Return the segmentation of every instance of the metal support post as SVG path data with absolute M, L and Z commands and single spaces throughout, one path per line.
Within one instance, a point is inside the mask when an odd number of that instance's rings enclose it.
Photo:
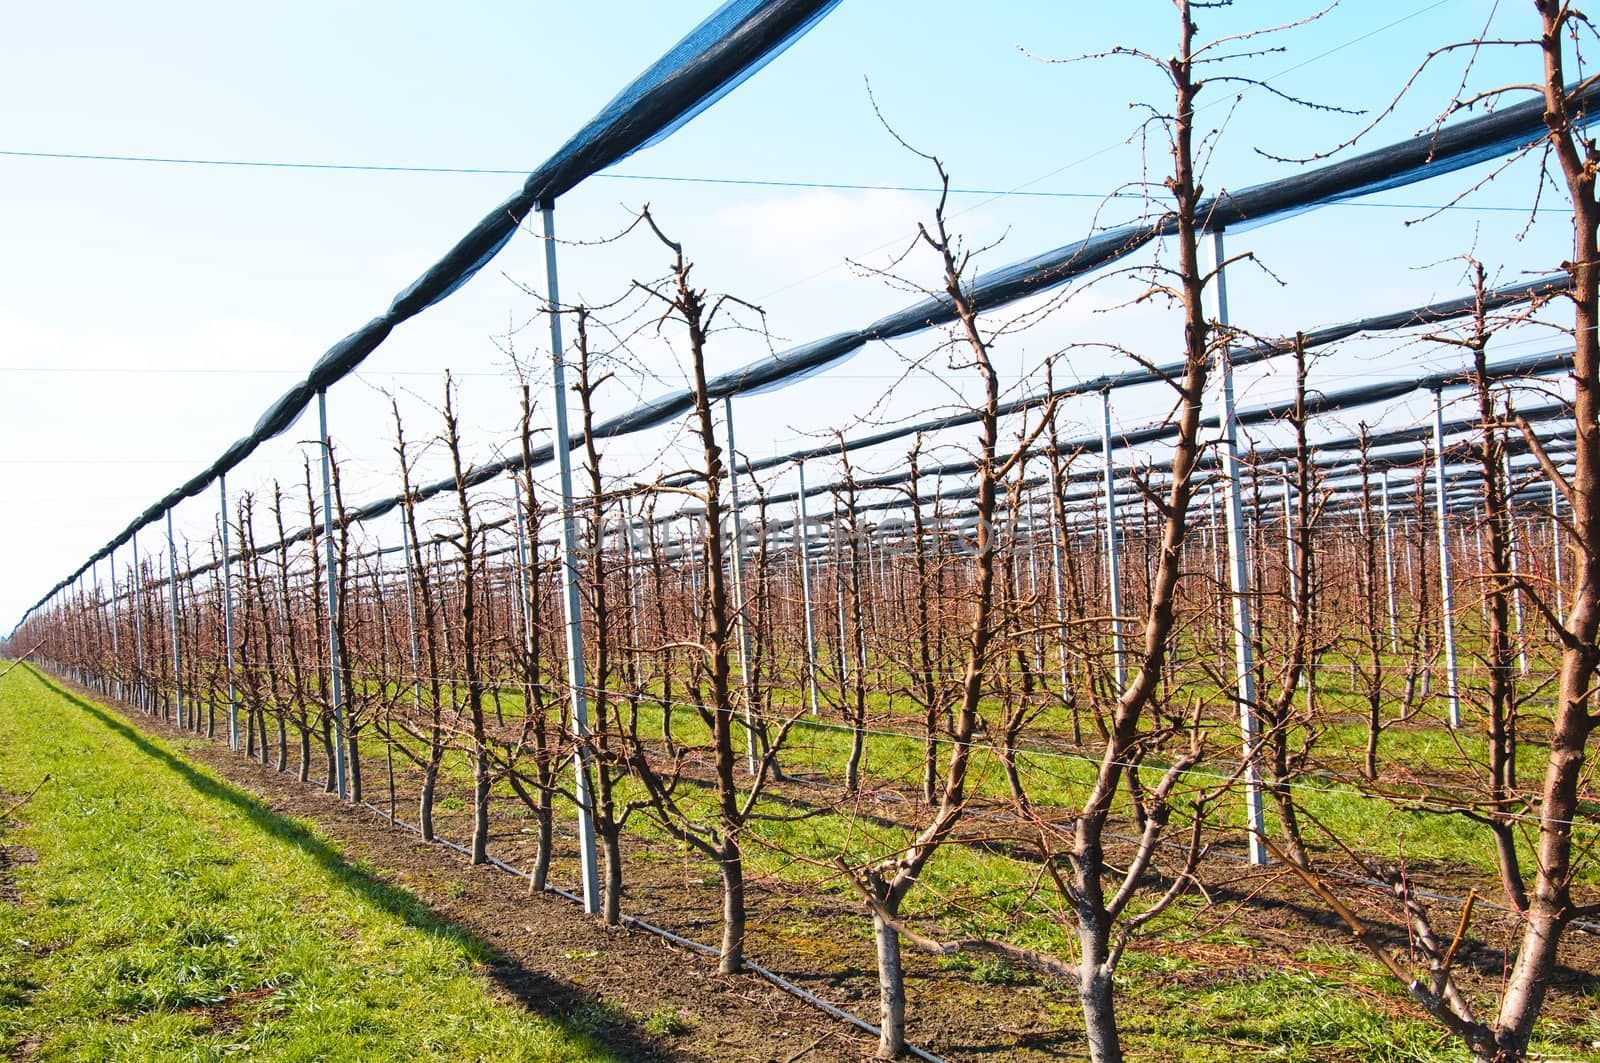
M 125 685 L 120 677 L 122 672 L 120 651 L 118 594 L 116 582 L 115 553 L 114 548 L 108 555 L 107 562 L 110 575 L 110 627 L 112 684 L 110 688 L 117 700 L 126 700 Z
M 86 658 L 83 625 L 83 600 L 82 581 L 80 577 L 74 579 L 71 586 L 63 591 L 64 619 L 70 643 L 69 651 L 73 662 L 68 670 L 73 680 L 80 683 L 84 682 L 86 671 L 83 664 Z
M 754 698 L 751 684 L 749 639 L 743 573 L 743 530 L 738 489 L 737 457 L 731 396 L 725 396 L 724 400 L 725 426 L 727 438 L 730 519 L 733 543 L 731 566 L 738 654 L 742 687 L 745 701 L 744 714 L 747 743 L 747 767 L 751 774 L 756 773 L 758 761 Z
M 1238 419 L 1235 405 L 1232 366 L 1228 351 L 1222 350 L 1219 368 L 1223 433 L 1224 505 L 1227 531 L 1235 658 L 1236 696 L 1239 709 L 1245 766 L 1246 808 L 1250 863 L 1265 864 L 1268 857 L 1263 843 L 1264 821 L 1262 790 L 1258 761 L 1259 727 L 1256 715 L 1256 698 L 1249 577 L 1238 446 Z M 1212 232 L 1214 291 L 1218 324 L 1225 327 L 1229 321 L 1224 268 L 1226 257 L 1222 230 Z
M 1218 485 L 1214 477 L 1208 485 L 1207 494 L 1208 516 L 1212 556 L 1213 585 L 1217 590 L 1216 604 L 1217 608 L 1218 637 L 1217 650 L 1219 672 L 1226 669 L 1229 654 L 1226 635 L 1228 624 L 1226 616 L 1226 596 L 1222 590 L 1225 578 L 1224 573 L 1223 553 L 1221 545 L 1221 528 L 1217 510 Z
M 235 649 L 232 614 L 232 589 L 229 520 L 225 473 L 219 476 L 223 572 L 222 593 L 228 698 L 229 726 L 228 739 L 230 749 L 238 750 L 238 723 L 237 690 L 235 674 Z
M 133 562 L 133 573 L 131 590 L 134 626 L 135 648 L 135 681 L 134 685 L 135 703 L 142 711 L 148 711 L 146 700 L 146 687 L 144 681 L 144 643 L 142 627 L 143 584 L 137 547 L 137 532 L 130 537 Z
M 1560 496 L 1556 485 L 1552 482 L 1549 488 L 1551 500 L 1552 547 L 1553 576 L 1555 584 L 1557 608 L 1557 615 L 1565 619 L 1563 565 L 1564 539 L 1560 522 Z
M 533 660 L 535 635 L 532 616 L 532 604 L 528 574 L 528 554 L 526 524 L 521 496 L 513 479 L 513 494 L 516 541 L 516 555 L 523 648 L 527 661 Z M 532 702 L 533 692 L 530 688 L 527 692 L 528 701 L 524 708 L 525 712 L 531 714 L 533 710 Z M 413 644 L 415 647 L 415 634 L 413 625 Z M 408 565 L 408 582 L 410 574 Z
M 422 704 L 421 664 L 419 635 L 416 622 L 416 591 L 414 562 L 420 562 L 420 551 L 411 540 L 410 523 L 406 510 L 402 505 L 401 514 L 402 538 L 407 588 L 407 615 L 413 684 L 413 700 L 415 709 L 420 713 Z
M 1522 596 L 1519 588 L 1520 568 L 1518 543 L 1519 533 L 1514 501 L 1515 495 L 1511 474 L 1509 458 L 1502 447 L 1502 467 L 1505 486 L 1505 510 L 1506 522 L 1505 531 L 1509 563 L 1509 574 L 1512 580 L 1510 592 L 1513 608 L 1520 674 L 1525 677 L 1529 674 L 1530 665 L 1524 633 L 1524 618 Z
M 634 503 L 630 497 L 623 500 L 623 520 L 621 534 L 621 545 L 625 564 L 624 575 L 627 585 L 629 609 L 626 630 L 631 646 L 629 656 L 632 681 L 637 685 L 641 684 L 640 651 L 645 613 L 645 594 L 641 572 L 646 558 L 644 543 L 635 525 Z M 638 515 L 641 523 L 649 519 L 642 506 Z
M 836 507 L 830 535 L 833 555 L 834 580 L 837 599 L 837 616 L 839 656 L 839 672 L 841 681 L 848 680 L 850 672 L 848 645 L 846 630 L 846 609 L 842 552 L 838 512 Z
M 1056 501 L 1053 496 L 1048 508 L 1051 540 L 1052 563 L 1051 567 L 1056 621 L 1058 630 L 1059 675 L 1061 698 L 1064 706 L 1071 700 L 1066 613 L 1063 578 L 1065 529 L 1060 527 L 1058 518 L 1063 514 L 1057 511 Z M 1060 508 L 1064 514 L 1064 505 Z
M 1477 569 L 1479 573 L 1491 573 L 1491 565 L 1485 542 L 1484 527 L 1487 516 L 1487 508 L 1473 505 L 1471 526 L 1476 553 Z M 1479 595 L 1480 610 L 1483 622 L 1483 629 L 1487 631 L 1490 618 L 1490 603 L 1488 594 Z M 1462 528 L 1460 532 L 1461 540 L 1461 556 L 1468 556 L 1471 552 L 1468 547 L 1467 528 Z
M 173 532 L 172 509 L 166 510 L 169 570 L 170 633 L 172 644 L 174 699 L 177 723 L 180 728 L 185 727 L 185 716 L 182 697 L 181 654 L 179 638 L 177 578 L 177 562 Z
M 1029 520 L 1028 535 L 1029 593 L 1036 603 L 1040 600 L 1039 587 L 1038 556 L 1038 527 L 1036 499 L 1030 496 L 1028 504 L 1028 516 Z M 1034 637 L 1034 648 L 1037 671 L 1042 674 L 1045 668 L 1044 635 L 1042 624 Z M 1037 616 L 1038 605 L 1035 608 Z
M 335 779 L 337 796 L 341 801 L 347 797 L 346 762 L 342 673 L 338 636 L 339 618 L 339 602 L 338 587 L 340 576 L 333 538 L 333 509 L 331 479 L 331 445 L 327 425 L 326 392 L 323 388 L 317 395 L 322 464 L 323 511 L 330 675 L 330 692 L 332 704 Z
M 1118 524 L 1115 495 L 1115 480 L 1111 433 L 1110 392 L 1102 391 L 1102 451 L 1103 463 L 1105 551 L 1108 584 L 1116 690 L 1118 697 L 1126 689 L 1127 681 L 1124 643 L 1120 620 L 1123 608 L 1121 589 Z
M 1440 600 L 1446 665 L 1448 722 L 1451 729 L 1459 728 L 1462 722 L 1459 693 L 1450 566 L 1451 554 L 1449 541 L 1442 406 L 1442 391 L 1435 390 L 1434 426 L 1436 510 L 1439 545 Z
M 797 545 L 803 600 L 805 643 L 805 673 L 812 715 L 819 716 L 819 702 L 816 672 L 816 653 L 813 614 L 811 574 L 809 560 L 809 537 L 810 525 L 807 511 L 804 460 L 796 463 L 799 478 Z
M 554 455 L 558 467 L 561 571 L 572 728 L 577 741 L 575 756 L 575 781 L 579 821 L 580 868 L 584 909 L 590 915 L 600 914 L 600 895 L 592 803 L 587 773 L 589 735 L 579 574 L 577 567 L 577 547 L 572 498 L 572 478 L 558 284 L 556 248 L 552 202 L 541 203 L 552 363 L 551 381 Z
M 1293 508 L 1290 495 L 1290 474 L 1286 466 L 1282 483 L 1281 498 L 1284 527 L 1285 547 L 1291 608 L 1294 621 L 1299 622 L 1299 586 L 1298 559 L 1294 528 Z
M 1286 465 L 1282 485 L 1281 498 L 1284 526 L 1285 550 L 1292 617 L 1296 624 L 1301 623 L 1299 574 L 1298 569 L 1299 558 L 1295 534 L 1294 507 L 1291 501 L 1290 466 Z M 1303 689 L 1311 690 L 1313 665 L 1302 670 L 1299 685 Z
M 1399 631 L 1397 611 L 1396 585 L 1389 484 L 1389 471 L 1385 468 L 1380 476 L 1381 498 L 1381 515 L 1383 523 L 1384 561 L 1387 592 L 1387 611 L 1389 632 L 1392 652 L 1399 653 Z

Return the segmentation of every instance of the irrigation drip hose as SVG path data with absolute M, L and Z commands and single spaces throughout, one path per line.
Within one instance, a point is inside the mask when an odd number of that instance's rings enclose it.
M 1321 872 L 1344 881 L 1392 894 L 1393 886 L 1383 881 L 1330 867 Z M 623 921 L 669 938 L 683 945 L 713 956 L 718 955 L 717 950 L 683 938 L 624 914 Z M 792 991 L 813 1003 L 877 1036 L 879 1029 L 794 987 Z M 1420 898 L 1461 908 L 1467 903 L 1466 899 L 1433 891 L 1417 889 L 1411 892 Z M 1028 821 L 1012 816 L 980 810 L 969 810 L 967 814 L 974 818 L 1010 825 L 1026 825 Z M 1228 850 L 1210 849 L 1208 854 L 1237 863 L 1249 863 L 1249 857 Z M 791 777 L 794 784 L 822 789 L 840 789 L 840 784 Z M 1519 915 L 1515 909 L 1478 897 L 1473 903 L 1506 914 Z M 419 829 L 411 824 L 393 817 L 369 803 L 363 802 L 365 806 L 386 819 L 419 834 Z M 1600 934 L 1600 923 L 1575 920 L 1567 925 L 1589 933 Z M 504 870 L 526 879 L 529 875 L 491 856 L 488 860 Z M 1139 837 L 1108 831 L 1106 836 L 1137 844 L 1143 840 Z M 436 836 L 438 842 L 469 857 L 471 850 Z M 548 890 L 581 904 L 583 898 L 548 885 Z M 1186 851 L 1186 847 L 1167 839 L 1157 843 L 1164 848 Z M 823 724 L 812 721 L 813 726 L 849 730 L 841 725 Z M 762 973 L 771 978 L 778 977 L 763 969 Z M 889 790 L 904 801 L 904 796 Z
M 730 0 L 625 90 L 526 181 L 522 190 L 491 212 L 448 253 L 394 300 L 389 309 L 328 349 L 304 380 L 271 405 L 250 434 L 232 444 L 212 465 L 158 501 L 27 610 L 24 619 L 105 556 L 239 464 L 263 442 L 288 430 L 317 394 L 355 370 L 394 327 L 454 292 L 499 253 L 534 205 L 546 206 L 586 177 L 674 130 L 784 49 L 830 11 L 839 0 Z M 1536 98 L 1293 176 L 1210 197 L 1196 207 L 1203 231 L 1242 230 L 1318 207 L 1436 177 L 1529 148 L 1547 136 L 1544 99 Z M 1060 286 L 1118 260 L 1176 229 L 1177 216 L 1171 212 L 1124 225 L 979 275 L 967 294 L 980 313 Z M 714 377 L 705 384 L 709 399 L 759 393 L 812 375 L 841 362 L 871 342 L 907 336 L 955 320 L 955 309 L 948 295 L 933 295 L 862 328 L 803 344 Z M 610 438 L 657 426 L 693 408 L 694 394 L 687 387 L 645 403 L 596 427 L 596 438 Z M 1576 123 L 1585 127 L 1600 114 L 1600 81 L 1567 87 Z M 520 456 L 479 467 L 467 475 L 471 487 L 522 465 Z M 454 479 L 422 488 L 420 497 L 455 487 Z M 358 512 L 357 519 L 380 516 L 395 502 Z M 554 449 L 547 444 L 537 451 L 536 464 L 550 460 Z
M 878 1027 L 813 995 L 766 968 L 747 960 L 746 967 L 779 988 L 876 1037 L 882 1033 Z M 635 917 L 621 915 L 624 923 L 708 956 L 720 955 L 717 950 Z M 1330 867 L 1322 873 L 1355 884 L 1389 893 L 1394 889 L 1389 883 Z M 420 828 L 364 800 L 358 804 L 381 818 L 420 835 Z M 1413 890 L 1416 897 L 1461 908 L 1467 903 L 1466 899 L 1426 890 Z M 1019 818 L 982 810 L 967 810 L 972 817 L 998 823 L 1021 824 L 1027 822 Z M 498 869 L 526 880 L 532 880 L 528 873 L 487 853 L 486 860 Z M 791 777 L 795 784 L 821 789 L 839 789 L 841 784 Z M 1567 925 L 1587 933 L 1600 934 L 1600 923 L 1575 919 Z M 469 849 L 436 834 L 433 841 L 451 850 L 470 857 Z M 1209 849 L 1208 854 L 1239 863 L 1247 863 L 1247 857 L 1225 850 Z M 906 1051 L 929 1063 L 945 1063 L 940 1058 L 909 1044 Z M 1473 903 L 1507 914 L 1517 915 L 1516 910 L 1479 897 Z M 545 890 L 575 903 L 582 904 L 582 897 L 547 884 Z M 822 729 L 850 730 L 845 726 L 821 721 L 802 721 L 810 726 Z M 1157 844 L 1164 848 L 1187 851 L 1186 847 L 1168 840 L 1160 840 Z M 1141 838 L 1113 832 L 1107 836 L 1135 843 Z M 319 779 L 307 778 L 308 785 L 324 785 Z M 904 802 L 909 799 L 890 790 Z
M 809 992 L 766 967 L 746 959 L 743 965 L 750 971 L 782 990 L 818 1008 L 833 1018 L 849 1023 L 874 1037 L 881 1037 L 881 1028 Z M 622 914 L 619 919 L 625 924 L 706 956 L 717 957 L 721 953 L 716 949 L 635 917 Z M 420 835 L 420 828 L 364 800 L 358 804 L 386 821 Z M 486 861 L 503 872 L 531 881 L 531 874 L 487 853 Z M 928 1063 L 947 1063 L 943 1059 L 909 1042 L 905 1048 L 908 1053 Z M 470 858 L 471 850 L 436 833 L 433 842 Z M 581 896 L 546 883 L 544 891 L 580 905 L 584 902 Z M 307 785 L 323 785 L 322 781 L 308 777 Z
M 881 1036 L 881 1028 L 811 993 L 766 967 L 746 958 L 744 967 L 776 987 L 821 1010 L 831 1017 L 848 1023 L 876 1038 Z M 676 945 L 710 957 L 721 956 L 718 950 L 636 917 L 623 914 L 619 918 L 623 924 L 662 938 Z M 363 800 L 361 805 L 383 819 L 420 835 L 418 827 Z M 530 874 L 496 857 L 486 854 L 487 862 L 504 872 L 531 882 Z M 928 1063 L 946 1063 L 943 1059 L 909 1042 L 904 1051 Z M 544 891 L 580 905 L 584 902 L 581 896 L 546 883 Z M 469 849 L 436 834 L 434 841 L 463 855 L 472 856 Z

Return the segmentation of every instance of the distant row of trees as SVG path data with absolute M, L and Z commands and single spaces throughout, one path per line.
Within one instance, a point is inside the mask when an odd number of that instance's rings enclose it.
M 1254 48 L 1254 36 L 1201 43 L 1189 0 L 1176 0 L 1180 30 L 1172 59 L 1117 49 L 1158 67 L 1173 89 L 1146 127 L 1171 153 L 1162 197 L 1173 223 L 1159 258 L 1132 271 L 1177 312 L 1181 372 L 1169 376 L 1174 436 L 1162 467 L 1139 476 L 1113 614 L 1106 541 L 1071 485 L 1081 453 L 1063 449 L 1053 400 L 1005 418 L 993 348 L 1004 340 L 972 296 L 972 262 L 940 199 L 900 268 L 923 263 L 956 322 L 920 369 L 970 379 L 976 396 L 971 471 L 960 497 L 918 502 L 924 440 L 910 445 L 904 520 L 869 525 L 847 450 L 827 508 L 810 528 L 771 513 L 763 484 L 733 507 L 730 454 L 707 383 L 707 353 L 725 324 L 757 308 L 696 286 L 686 251 L 646 208 L 637 221 L 668 265 L 609 307 L 558 307 L 576 334 L 566 355 L 583 443 L 574 501 L 584 680 L 571 684 L 561 555 L 543 540 L 560 518 L 531 472 L 537 408 L 524 382 L 519 446 L 525 465 L 501 492 L 471 490 L 454 389 L 447 379 L 433 446 L 447 451 L 457 488 L 448 508 L 419 500 L 412 478 L 420 450 L 394 411 L 403 547 L 379 554 L 347 518 L 333 454 L 332 514 L 318 514 L 309 460 L 302 486 L 310 534 L 290 543 L 300 504 L 284 487 L 240 497 L 227 517 L 238 552 L 223 583 L 221 534 L 176 586 L 177 616 L 150 562 L 27 623 L 10 642 L 114 695 L 214 736 L 237 705 L 240 749 L 281 770 L 332 781 L 343 757 L 354 801 L 371 799 L 371 742 L 381 744 L 394 801 L 394 758 L 418 777 L 416 820 L 432 839 L 438 793 L 456 762 L 471 772 L 471 860 L 486 861 L 492 802 L 515 798 L 535 820 L 534 888 L 548 885 L 559 808 L 583 807 L 598 840 L 602 918 L 622 918 L 625 831 L 640 816 L 715 866 L 722 892 L 720 970 L 741 970 L 747 927 L 746 852 L 780 844 L 762 825 L 777 818 L 850 813 L 854 796 L 877 789 L 910 796 L 904 843 L 876 854 L 791 852 L 854 890 L 873 926 L 880 988 L 881 1056 L 903 1052 L 907 1017 L 902 948 L 996 954 L 1075 984 L 1093 1059 L 1122 1059 L 1114 990 L 1124 951 L 1198 884 L 1213 844 L 1243 846 L 1234 807 L 1251 790 L 1270 800 L 1277 826 L 1253 839 L 1341 920 L 1427 1014 L 1483 1060 L 1524 1059 L 1569 926 L 1600 913 L 1580 889 L 1593 813 L 1584 803 L 1600 647 L 1600 264 L 1597 159 L 1565 71 L 1571 41 L 1589 26 L 1566 4 L 1535 0 L 1549 139 L 1541 146 L 1572 203 L 1572 454 L 1560 461 L 1488 373 L 1488 341 L 1515 320 L 1482 305 L 1487 267 L 1465 258 L 1480 311 L 1432 338 L 1464 351 L 1476 400 L 1476 431 L 1451 457 L 1476 465 L 1474 515 L 1455 524 L 1470 548 L 1436 538 L 1422 478 L 1390 521 L 1373 504 L 1387 461 L 1363 440 L 1336 485 L 1314 449 L 1307 350 L 1297 339 L 1287 455 L 1245 471 L 1256 486 L 1248 540 L 1254 697 L 1239 683 L 1221 521 L 1199 507 L 1215 452 L 1202 418 L 1222 360 L 1243 334 L 1206 306 L 1228 263 L 1203 264 L 1204 208 L 1195 107 L 1209 64 Z M 1458 982 L 1455 967 L 1472 909 L 1441 929 L 1417 882 L 1331 836 L 1300 801 L 1309 780 L 1474 821 L 1494 840 L 1502 902 L 1521 920 L 1520 942 L 1492 1015 Z M 1055 956 L 995 937 L 946 938 L 906 914 L 931 862 L 1003 812 L 1009 849 L 1039 868 L 1078 944 L 1075 955 Z M 628 358 L 627 329 L 651 328 L 683 355 L 692 390 L 693 467 L 645 481 L 611 473 L 594 432 L 598 395 Z M 1456 682 L 1440 671 L 1445 622 L 1458 623 L 1468 674 L 1458 690 L 1486 757 L 1463 754 L 1447 785 L 1386 762 L 1384 733 L 1434 717 Z M 1343 901 L 1336 866 L 1388 882 L 1421 968 L 1415 970 Z M 851 733 L 849 754 L 826 770 L 839 790 L 803 789 L 790 777 L 815 699 L 825 719 Z M 1092 780 L 1066 804 L 1035 785 L 1030 757 L 1046 747 L 1091 760 Z M 1450 615 L 1435 594 L 1440 547 L 1454 550 L 1467 599 Z M 916 763 L 885 764 L 870 757 L 874 731 L 918 738 Z M 973 785 L 974 758 L 995 756 L 1006 793 Z M 1362 749 L 1329 736 L 1354 714 L 1366 731 Z M 1537 481 L 1565 507 L 1531 508 L 1523 495 Z M 1255 723 L 1237 755 L 1241 708 Z M 1262 496 L 1265 483 L 1281 490 L 1281 514 Z

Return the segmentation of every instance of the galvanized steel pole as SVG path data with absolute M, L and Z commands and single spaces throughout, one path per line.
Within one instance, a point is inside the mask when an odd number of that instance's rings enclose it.
M 1393 549 L 1393 530 L 1391 517 L 1389 483 L 1389 470 L 1384 469 L 1380 477 L 1383 530 L 1388 622 L 1392 653 L 1399 653 L 1399 633 L 1397 611 L 1395 567 Z
M 415 606 L 416 591 L 414 562 L 420 562 L 420 550 L 411 539 L 410 521 L 406 507 L 410 504 L 408 499 L 401 509 L 402 540 L 404 553 L 407 588 L 407 616 L 414 691 L 414 707 L 420 714 L 422 702 L 421 665 L 419 636 L 416 623 Z M 415 559 L 413 553 L 414 548 L 416 552 Z
M 1549 488 L 1551 500 L 1552 547 L 1553 576 L 1555 584 L 1557 608 L 1557 615 L 1565 619 L 1564 594 L 1564 582 L 1562 558 L 1564 543 L 1560 521 L 1560 496 L 1556 485 L 1552 482 Z
M 531 662 L 534 648 L 534 635 L 528 575 L 528 558 L 525 517 L 521 498 L 513 478 L 513 505 L 515 518 L 516 554 L 520 611 L 521 615 L 523 648 L 527 659 Z M 531 701 L 524 707 L 526 712 L 532 712 Z M 532 698 L 531 688 L 527 695 Z
M 1462 722 L 1460 705 L 1451 584 L 1450 553 L 1444 453 L 1444 432 L 1442 410 L 1442 391 L 1436 389 L 1434 416 L 1435 472 L 1436 509 L 1439 544 L 1441 611 L 1446 662 L 1448 724 L 1452 729 L 1459 728 Z
M 181 654 L 179 638 L 177 581 L 177 565 L 171 507 L 166 511 L 169 569 L 170 632 L 172 643 L 174 701 L 177 718 L 177 725 L 181 728 L 185 726 L 185 717 L 182 697 Z
M 1286 465 L 1281 492 L 1281 500 L 1284 525 L 1285 547 L 1291 608 L 1293 617 L 1298 623 L 1299 617 L 1299 581 L 1297 547 L 1295 538 L 1290 485 L 1290 474 Z
M 551 325 L 553 449 L 558 469 L 562 593 L 567 653 L 569 697 L 573 732 L 577 740 L 575 759 L 575 782 L 579 821 L 580 867 L 584 908 L 589 915 L 600 914 L 600 898 L 596 845 L 587 775 L 587 744 L 589 737 L 582 618 L 575 527 L 573 517 L 571 460 L 564 377 L 564 347 L 562 343 L 553 203 L 541 203 L 547 287 L 547 309 Z
M 1063 581 L 1065 529 L 1059 526 L 1058 518 L 1064 515 L 1064 505 L 1057 511 L 1056 500 L 1053 496 L 1049 508 L 1049 520 L 1053 563 L 1051 567 L 1056 621 L 1058 630 L 1059 677 L 1061 700 L 1065 706 L 1071 699 L 1065 599 Z
M 1232 605 L 1237 700 L 1240 714 L 1246 790 L 1246 810 L 1250 863 L 1259 865 L 1268 862 L 1263 840 L 1264 822 L 1262 790 L 1258 761 L 1259 727 L 1256 715 L 1256 697 L 1249 576 L 1238 446 L 1238 425 L 1231 360 L 1225 345 L 1220 348 L 1219 366 L 1223 432 L 1224 504 L 1229 552 L 1229 577 Z M 1225 328 L 1229 320 L 1224 265 L 1226 257 L 1222 230 L 1212 233 L 1213 264 L 1215 269 L 1214 290 L 1217 323 Z
M 1217 648 L 1219 672 L 1227 667 L 1228 651 L 1226 634 L 1227 622 L 1224 612 L 1224 571 L 1220 524 L 1217 512 L 1217 484 L 1215 478 L 1207 486 L 1208 527 L 1212 556 L 1213 582 L 1217 590 L 1217 605 L 1218 639 Z
M 135 647 L 135 681 L 134 686 L 135 702 L 141 710 L 148 711 L 145 694 L 146 688 L 144 681 L 144 643 L 142 629 L 143 584 L 137 547 L 137 532 L 130 537 L 133 562 L 133 581 L 131 589 L 134 625 Z
M 1530 665 L 1524 633 L 1524 619 L 1522 597 L 1518 586 L 1520 581 L 1518 539 L 1518 528 L 1515 516 L 1514 495 L 1509 458 L 1504 448 L 1501 449 L 1502 469 L 1505 486 L 1505 533 L 1509 564 L 1509 573 L 1512 583 L 1510 591 L 1513 606 L 1520 675 L 1529 675 Z
M 833 568 L 837 602 L 837 616 L 839 656 L 838 664 L 841 681 L 847 680 L 850 672 L 846 632 L 846 611 L 842 556 L 842 545 L 840 541 L 839 517 L 836 505 L 830 536 L 833 555 Z
M 816 674 L 816 656 L 812 598 L 812 589 L 809 559 L 809 533 L 810 527 L 806 502 L 806 490 L 804 474 L 804 460 L 797 462 L 797 470 L 799 478 L 797 551 L 799 560 L 803 598 L 805 642 L 805 666 L 807 687 L 813 716 L 819 716 L 819 701 Z
M 744 720 L 747 734 L 747 767 L 751 774 L 756 773 L 758 761 L 754 699 L 751 682 L 749 641 L 743 573 L 743 531 L 738 489 L 737 457 L 731 396 L 724 396 L 724 405 L 728 458 L 730 509 L 733 546 L 731 565 L 738 653 L 742 686 L 745 700 Z
M 317 393 L 320 438 L 322 459 L 323 510 L 330 674 L 330 692 L 332 704 L 335 779 L 337 796 L 342 801 L 347 796 L 342 668 L 338 636 L 339 614 L 338 587 L 340 576 L 333 538 L 333 509 L 331 479 L 331 445 L 327 426 L 326 393 L 325 388 Z
M 238 728 L 237 689 L 235 677 L 235 650 L 231 604 L 232 592 L 229 520 L 225 473 L 219 476 L 223 571 L 222 594 L 226 664 L 228 687 L 229 733 L 228 739 L 230 749 L 238 750 Z
M 1118 696 L 1126 689 L 1127 682 L 1124 644 L 1120 621 L 1123 607 L 1121 591 L 1118 525 L 1115 496 L 1114 465 L 1111 432 L 1110 391 L 1102 391 L 1102 451 L 1103 463 L 1105 551 L 1107 573 L 1116 687 Z
M 121 677 L 121 661 L 119 639 L 119 618 L 115 563 L 115 549 L 108 553 L 107 561 L 110 574 L 110 619 L 111 661 L 114 695 L 118 700 L 126 700 L 125 687 Z
M 1294 506 L 1291 501 L 1290 466 L 1286 464 L 1281 494 L 1285 542 L 1285 554 L 1292 614 L 1296 625 L 1302 622 L 1300 607 L 1299 553 L 1295 532 Z M 1298 686 L 1310 692 L 1311 708 L 1314 708 L 1315 692 L 1313 688 L 1316 663 L 1313 656 L 1301 673 Z

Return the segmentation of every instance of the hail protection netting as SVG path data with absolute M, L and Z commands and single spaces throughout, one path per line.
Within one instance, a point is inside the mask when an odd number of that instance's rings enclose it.
M 260 443 L 289 429 L 318 391 L 354 369 L 398 323 L 443 298 L 478 271 L 510 237 L 528 210 L 644 144 L 651 114 L 657 123 L 687 120 L 690 92 L 711 92 L 748 72 L 749 64 L 792 41 L 836 3 L 747 3 L 726 6 L 620 95 L 526 182 L 523 190 L 493 212 L 395 301 L 387 312 L 329 349 L 304 381 L 279 398 L 255 426 L 209 467 L 153 505 L 36 603 L 34 609 L 184 498 L 195 496 L 251 453 Z M 1545 136 L 1543 103 L 1536 100 L 1440 128 L 1362 155 L 1205 201 L 1199 213 L 1211 230 L 1253 225 L 1371 193 L 1416 183 L 1527 147 Z M 792 347 L 708 379 L 707 391 L 713 398 L 769 392 L 825 372 L 872 342 L 897 339 L 951 322 L 954 313 L 947 299 L 934 295 L 860 328 Z M 1122 226 L 976 276 L 970 288 L 974 306 L 987 311 L 1064 285 L 1133 253 L 1173 229 L 1171 214 Z M 1471 310 L 1471 297 L 1318 329 L 1306 337 L 1311 346 L 1329 343 L 1362 332 L 1402 329 L 1455 318 Z M 663 425 L 690 410 L 693 394 L 686 386 L 596 424 L 595 436 L 609 439 Z M 1496 307 L 1548 294 L 1564 283 L 1559 277 L 1502 287 L 1489 297 Z M 1060 392 L 1078 394 L 1159 379 L 1161 372 L 1135 371 Z M 519 456 L 473 466 L 466 476 L 469 486 L 481 485 L 523 464 Z M 351 520 L 369 520 L 391 512 L 401 499 L 395 495 L 349 509 Z M 1578 116 L 1587 122 L 1600 85 L 1577 88 Z M 1269 357 L 1285 346 L 1268 344 L 1235 352 L 1238 364 Z M 424 499 L 454 488 L 454 478 L 419 486 Z M 551 461 L 554 448 L 544 443 L 531 453 L 535 465 Z M 859 441 L 866 446 L 904 433 L 898 430 Z M 758 469 L 781 463 L 781 458 L 755 464 Z
M 483 268 L 506 245 L 532 208 L 553 205 L 555 199 L 587 178 L 676 130 L 769 62 L 835 7 L 839 0 L 729 0 L 615 97 L 524 182 L 523 188 L 493 209 L 440 259 L 398 295 L 384 312 L 329 347 L 304 379 L 273 402 L 248 434 L 229 446 L 211 465 L 149 507 L 73 574 L 46 594 L 34 608 L 184 499 L 196 496 L 246 459 L 260 444 L 287 431 L 308 407 L 315 395 L 349 374 L 381 345 L 395 327 L 451 295 Z

